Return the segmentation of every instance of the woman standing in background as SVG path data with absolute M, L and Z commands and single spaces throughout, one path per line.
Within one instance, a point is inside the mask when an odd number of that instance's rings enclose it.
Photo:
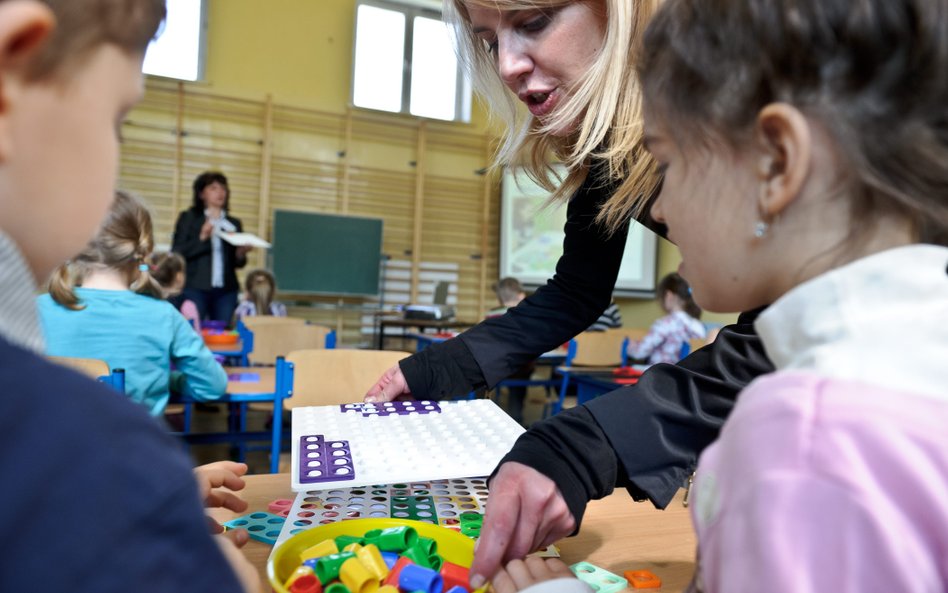
M 250 247 L 235 247 L 221 237 L 221 232 L 242 232 L 241 220 L 228 215 L 229 191 L 227 178 L 220 172 L 209 171 L 198 175 L 193 184 L 193 205 L 180 214 L 175 227 L 172 250 L 187 259 L 184 296 L 195 303 L 202 319 L 210 319 L 230 323 L 237 304 L 239 286 L 236 276 L 236 269 L 245 266 L 247 261 L 246 255 Z

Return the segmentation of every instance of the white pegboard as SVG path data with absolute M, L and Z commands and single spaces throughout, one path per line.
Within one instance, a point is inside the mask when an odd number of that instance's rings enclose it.
M 292 410 L 292 490 L 297 491 L 401 482 L 412 482 L 489 475 L 503 456 L 508 452 L 524 429 L 489 399 L 451 402 L 439 402 L 441 413 L 379 416 L 364 416 L 359 413 L 343 413 L 339 406 L 299 407 Z M 355 479 L 306 483 L 300 481 L 300 438 L 313 435 L 322 435 L 326 441 L 348 441 Z

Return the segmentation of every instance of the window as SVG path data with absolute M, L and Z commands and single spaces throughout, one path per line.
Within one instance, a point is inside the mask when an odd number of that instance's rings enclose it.
M 401 2 L 378 0 L 361 0 L 357 5 L 352 94 L 354 106 L 445 120 L 470 121 L 471 85 L 460 70 L 450 29 L 441 21 L 440 13 L 424 0 L 405 0 Z
M 191 81 L 196 81 L 203 77 L 205 0 L 166 0 L 167 16 L 158 38 L 150 43 L 146 51 L 143 70 L 147 74 Z

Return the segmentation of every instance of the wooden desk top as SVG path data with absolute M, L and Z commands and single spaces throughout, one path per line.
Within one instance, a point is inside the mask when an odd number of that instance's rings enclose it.
M 636 503 L 622 489 L 602 500 L 593 502 L 588 506 L 580 532 L 577 536 L 565 539 L 558 543 L 563 561 L 570 564 L 585 560 L 620 575 L 626 570 L 649 569 L 662 579 L 663 587 L 654 591 L 683 591 L 690 581 L 694 568 L 696 541 L 688 512 L 680 503 L 684 492 L 680 492 L 665 511 L 656 510 L 649 502 Z M 290 489 L 290 474 L 259 474 L 245 477 L 247 487 L 240 494 L 250 505 L 247 512 L 266 511 L 268 503 L 279 498 L 295 499 L 295 493 Z M 266 564 L 272 546 L 251 540 L 242 550 L 259 571 L 266 592 L 270 590 L 266 577 Z M 234 518 L 237 514 L 221 509 L 211 509 L 208 514 L 223 522 Z

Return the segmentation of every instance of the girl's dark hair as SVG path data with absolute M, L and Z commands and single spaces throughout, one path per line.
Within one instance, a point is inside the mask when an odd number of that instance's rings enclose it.
M 132 291 L 159 299 L 163 298 L 159 284 L 149 272 L 146 261 L 153 249 L 152 219 L 147 207 L 137 198 L 122 191 L 116 191 L 113 202 L 99 230 L 83 251 L 70 261 L 59 266 L 52 274 L 48 287 L 50 295 L 57 303 L 73 310 L 84 309 L 74 291 L 74 286 L 81 286 L 84 276 L 98 268 L 114 269 L 124 274 Z
M 224 210 L 229 210 L 229 202 L 230 192 L 227 178 L 223 173 L 216 171 L 206 171 L 196 177 L 193 183 L 193 194 L 192 209 L 203 212 L 205 208 L 201 195 L 204 189 L 215 182 L 221 184 L 226 189 L 226 196 L 224 206 Z
M 257 316 L 267 315 L 271 315 L 270 306 L 273 300 L 276 287 L 275 278 L 268 270 L 258 269 L 248 273 L 245 280 L 245 285 L 247 292 L 255 307 Z
M 859 241 L 859 231 L 890 215 L 911 221 L 918 241 L 948 245 L 948 27 L 948 0 L 666 0 L 646 31 L 639 67 L 648 113 L 656 114 L 682 147 L 716 139 L 736 148 L 750 137 L 759 111 L 772 102 L 790 103 L 827 130 L 834 143 L 847 194 L 852 198 L 853 229 L 849 239 Z
M 671 273 L 662 278 L 657 289 L 657 295 L 660 302 L 664 299 L 664 295 L 668 292 L 670 292 L 677 296 L 683 303 L 684 311 L 690 316 L 696 319 L 700 319 L 702 312 L 701 308 L 696 304 L 693 298 L 690 287 L 686 280 L 677 273 Z

